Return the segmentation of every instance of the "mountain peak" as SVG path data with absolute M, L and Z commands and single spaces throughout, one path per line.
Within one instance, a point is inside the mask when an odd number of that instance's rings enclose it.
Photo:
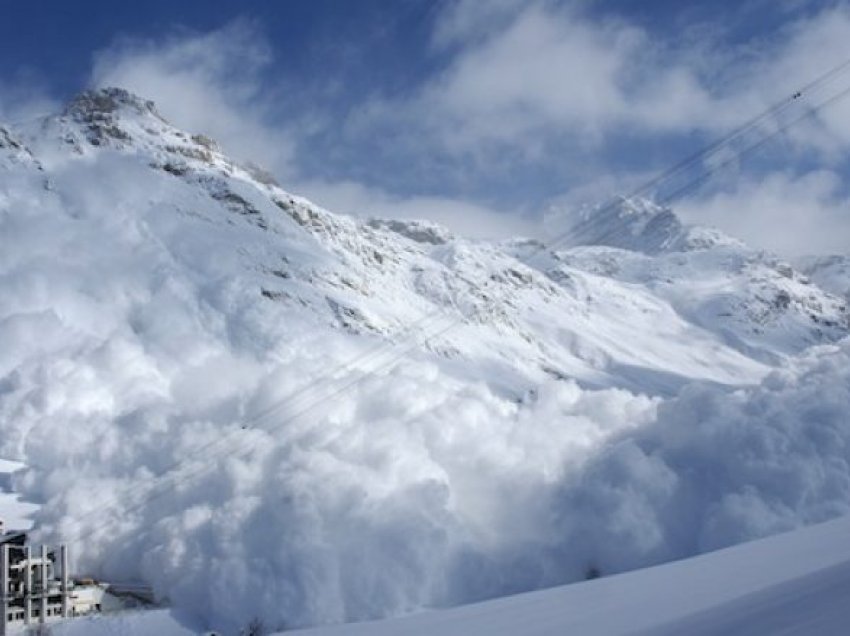
M 65 108 L 64 114 L 79 120 L 88 121 L 101 119 L 113 116 L 116 112 L 127 111 L 140 115 L 152 115 L 161 120 L 165 120 L 158 112 L 153 101 L 144 99 L 123 88 L 115 87 L 104 87 L 84 91 L 73 98 Z
M 71 100 L 62 113 L 62 118 L 70 120 L 78 125 L 83 131 L 89 143 L 95 146 L 116 145 L 120 146 L 131 141 L 132 136 L 127 129 L 127 124 L 133 120 L 159 124 L 168 124 L 157 110 L 153 101 L 144 99 L 124 89 L 115 87 L 106 87 L 84 91 Z
M 685 224 L 670 208 L 642 198 L 629 198 L 621 196 L 610 204 L 585 208 L 573 215 L 563 215 L 567 220 L 568 244 L 572 246 L 591 245 L 603 245 L 651 254 L 666 252 L 705 249 L 720 245 L 731 245 L 742 246 L 741 242 L 715 229 Z

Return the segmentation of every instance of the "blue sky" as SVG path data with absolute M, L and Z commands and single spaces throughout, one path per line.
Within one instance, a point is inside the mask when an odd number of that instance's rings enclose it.
M 57 2 L 1 2 L 6 30 L 0 44 L 0 118 L 13 121 L 56 109 L 82 87 L 119 84 L 153 100 L 176 125 L 213 135 L 231 154 L 269 166 L 287 189 L 302 193 L 335 210 L 364 214 L 428 217 L 474 235 L 545 234 L 551 229 L 540 221 L 549 213 L 625 192 L 850 57 L 850 10 L 847 3 L 751 0 L 735 2 L 492 0 L 324 0 L 276 2 Z M 850 107 L 843 101 L 800 122 L 746 161 L 735 162 L 677 206 L 685 218 L 719 226 L 752 242 L 788 254 L 815 251 L 848 251 L 850 240 L 844 158 L 850 139 Z M 785 122 L 833 94 L 825 91 L 797 103 Z M 850 84 L 850 71 L 828 87 L 834 94 Z

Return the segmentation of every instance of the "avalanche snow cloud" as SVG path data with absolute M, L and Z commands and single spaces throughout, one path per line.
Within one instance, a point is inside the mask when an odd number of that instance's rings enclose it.
M 38 519 L 41 535 L 73 542 L 77 571 L 115 579 L 145 579 L 163 599 L 231 629 L 258 615 L 271 627 L 366 619 L 473 600 L 659 563 L 843 514 L 850 508 L 850 347 L 845 299 L 821 289 L 789 265 L 715 231 L 683 227 L 671 213 L 646 202 L 624 202 L 617 213 L 598 218 L 597 235 L 624 240 L 557 251 L 523 239 L 497 243 L 466 240 L 428 222 L 359 221 L 323 210 L 282 190 L 266 172 L 227 159 L 211 139 L 172 128 L 151 103 L 116 88 L 82 94 L 59 115 L 0 131 L 0 452 L 31 467 L 16 478 L 18 489 L 44 504 Z M 669 240 L 644 234 L 661 226 Z

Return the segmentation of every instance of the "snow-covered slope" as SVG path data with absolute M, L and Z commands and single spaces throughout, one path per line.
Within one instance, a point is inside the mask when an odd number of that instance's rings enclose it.
M 628 202 L 635 214 L 601 219 L 610 231 L 625 217 L 629 245 L 563 248 L 520 239 L 499 243 L 467 240 L 429 222 L 354 219 L 328 212 L 282 189 L 263 170 L 231 161 L 211 140 L 176 129 L 150 103 L 116 88 L 82 94 L 58 116 L 2 129 L 0 147 L 0 455 L 28 463 L 14 486 L 44 504 L 37 518 L 42 535 L 73 541 L 78 568 L 112 578 L 148 580 L 163 599 L 231 629 L 259 614 L 272 626 L 370 619 L 433 605 L 448 605 L 580 579 L 592 568 L 608 573 L 679 557 L 837 515 L 848 507 L 846 458 L 830 440 L 845 440 L 847 394 L 841 392 L 848 326 L 844 299 L 824 291 L 778 260 L 706 230 L 687 227 L 645 202 Z M 728 463 L 727 438 L 765 464 Z M 772 492 L 775 464 L 785 467 L 789 491 Z M 814 405 L 829 385 L 829 408 Z M 673 522 L 686 512 L 688 533 Z M 705 472 L 693 471 L 691 460 L 705 461 Z M 720 466 L 722 479 L 705 476 Z
M 689 225 L 682 222 L 671 209 L 645 199 L 632 199 L 621 197 L 604 205 L 596 206 L 586 206 L 577 212 L 569 211 L 554 211 L 549 214 L 548 224 L 559 233 L 559 243 L 568 247 L 588 245 L 602 245 L 650 254 L 708 249 L 718 247 L 745 248 L 742 242 L 714 228 Z
M 651 257 L 641 253 L 604 247 L 579 248 L 558 253 L 559 260 L 569 267 L 649 288 L 654 296 L 664 299 L 685 319 L 718 335 L 725 344 L 757 360 L 776 362 L 778 357 L 803 351 L 807 346 L 835 340 L 846 334 L 850 317 L 846 299 L 826 292 L 779 258 L 759 251 L 723 246 L 711 249 L 664 253 Z
M 808 346 L 842 337 L 850 324 L 847 300 L 834 285 L 822 287 L 784 261 L 769 253 L 751 248 L 717 230 L 683 224 L 671 210 L 646 201 L 622 200 L 618 204 L 583 211 L 578 222 L 560 224 L 567 227 L 559 243 L 573 248 L 556 250 L 550 272 L 560 270 L 567 276 L 575 269 L 648 288 L 652 294 L 665 300 L 685 319 L 717 334 L 728 345 L 756 359 L 775 362 L 778 355 L 800 352 Z

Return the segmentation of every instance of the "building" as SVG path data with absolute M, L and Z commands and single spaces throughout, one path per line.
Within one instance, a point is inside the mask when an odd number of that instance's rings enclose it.
M 63 545 L 52 548 L 45 546 L 34 547 L 27 544 L 27 533 L 20 531 L 6 531 L 0 520 L 0 636 L 8 636 L 18 633 L 27 627 L 73 617 L 125 608 L 144 599 L 145 588 L 116 588 L 116 593 L 112 593 L 109 585 L 98 583 L 90 579 L 71 579 L 69 571 L 69 553 L 67 547 Z
M 47 622 L 72 615 L 71 598 L 71 587 L 68 570 L 68 551 L 64 545 L 51 550 L 46 545 L 35 548 L 26 544 L 26 532 L 6 532 L 0 538 L 0 623 L 0 636 L 5 636 L 18 627 Z

